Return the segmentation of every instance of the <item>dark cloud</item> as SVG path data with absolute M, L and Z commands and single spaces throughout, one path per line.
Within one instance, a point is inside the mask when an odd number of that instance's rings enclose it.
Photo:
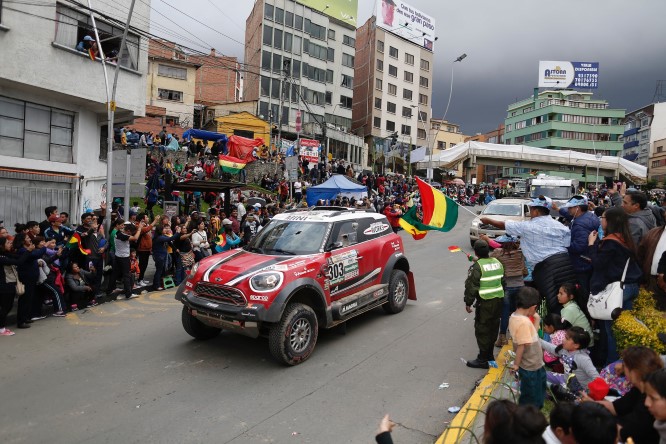
M 543 4 L 532 0 L 468 0 L 464 2 L 434 2 L 430 0 L 409 0 L 409 4 L 435 18 L 437 40 L 435 48 L 434 84 L 432 107 L 434 117 L 441 118 L 448 100 L 452 66 L 453 70 L 453 94 L 447 119 L 459 123 L 466 134 L 489 131 L 504 121 L 507 105 L 530 96 L 537 82 L 538 60 L 595 61 L 600 63 L 600 86 L 595 94 L 608 100 L 611 107 L 632 110 L 652 102 L 657 80 L 666 78 L 666 28 L 662 25 L 666 13 L 666 2 L 655 0 L 638 0 L 631 2 L 616 0 L 563 0 Z M 255 3 L 250 0 L 239 0 L 235 2 L 212 0 L 189 0 L 186 11 L 191 15 L 238 41 L 244 41 L 245 21 Z M 218 52 L 243 58 L 243 46 L 169 9 L 160 0 L 154 0 L 153 7 L 176 22 L 172 24 L 156 13 L 152 17 L 173 30 L 176 24 L 184 35 L 192 35 L 214 46 Z M 370 0 L 359 0 L 359 26 L 373 14 L 374 2 Z M 461 53 L 469 54 L 463 62 L 452 64 Z

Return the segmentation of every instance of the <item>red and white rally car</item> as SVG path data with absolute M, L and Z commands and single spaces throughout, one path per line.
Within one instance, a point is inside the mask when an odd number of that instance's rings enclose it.
M 397 313 L 403 310 L 408 299 L 416 300 L 413 276 L 404 253 L 401 236 L 394 234 L 385 216 L 381 214 L 339 207 L 315 207 L 311 209 L 289 211 L 275 216 L 246 247 L 205 258 L 194 267 L 189 277 L 177 290 L 176 298 L 183 303 L 182 322 L 187 333 L 198 339 L 212 339 L 223 329 L 254 337 L 268 335 L 271 354 L 279 361 L 289 365 L 296 365 L 307 359 L 314 350 L 320 327 L 331 328 L 351 318 L 381 305 L 389 313 Z

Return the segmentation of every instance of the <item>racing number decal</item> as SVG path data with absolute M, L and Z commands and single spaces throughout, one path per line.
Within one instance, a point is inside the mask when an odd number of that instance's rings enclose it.
M 336 282 L 344 276 L 344 265 L 341 261 L 340 263 L 329 265 L 328 269 L 328 273 L 331 279 Z
M 330 280 L 330 284 L 334 285 L 359 276 L 359 268 L 356 251 L 352 250 L 342 254 L 331 257 L 329 261 L 328 272 L 328 276 Z

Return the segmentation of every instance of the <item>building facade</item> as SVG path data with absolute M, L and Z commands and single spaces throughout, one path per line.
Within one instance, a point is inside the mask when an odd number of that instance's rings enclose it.
M 424 48 L 413 41 L 407 40 L 376 26 L 376 17 L 373 16 L 356 31 L 356 58 L 354 96 L 352 115 L 352 129 L 366 141 L 373 155 L 373 162 L 381 162 L 385 153 L 385 139 L 397 132 L 397 141 L 411 149 L 420 146 L 433 146 L 434 142 L 429 136 L 431 109 L 433 66 L 433 52 Z M 405 150 L 394 150 L 388 153 L 389 157 L 398 156 L 404 162 Z
M 44 207 L 53 205 L 72 214 L 72 221 L 76 222 L 81 211 L 98 208 L 106 200 L 107 154 L 107 93 L 101 59 L 92 60 L 87 52 L 77 51 L 76 47 L 87 36 L 94 37 L 90 13 L 71 2 L 48 1 L 54 12 L 52 17 L 44 18 L 44 1 L 38 5 L 25 4 L 9 9 L 0 3 L 0 45 L 4 54 L 12 54 L 10 63 L 0 63 L 0 192 L 4 196 L 0 205 L 0 218 L 8 226 L 16 222 L 44 219 Z M 119 60 L 120 68 L 116 101 L 116 122 L 121 125 L 143 115 L 146 101 L 147 40 L 131 29 L 123 57 Z M 123 29 L 116 24 L 125 22 L 129 0 L 120 0 L 116 5 L 97 3 L 95 17 L 103 49 L 106 54 L 119 49 Z M 135 4 L 135 14 L 150 15 L 150 1 Z M 106 65 L 112 82 L 115 66 L 113 62 Z M 119 21 L 106 20 L 102 15 Z
M 592 93 L 569 90 L 545 90 L 530 98 L 509 105 L 505 122 L 504 144 L 525 145 L 549 149 L 578 151 L 593 154 L 598 153 L 608 156 L 619 156 L 622 150 L 622 143 L 619 139 L 623 132 L 622 120 L 626 110 L 610 108 L 607 101 L 593 98 Z M 582 168 L 562 165 L 558 171 L 550 171 L 551 174 L 586 182 Z M 525 172 L 518 168 L 520 172 L 510 171 L 510 176 L 526 176 Z
M 624 158 L 648 167 L 648 179 L 654 179 L 652 170 L 652 166 L 656 160 L 661 161 L 661 156 L 655 152 L 655 142 L 666 137 L 666 103 L 654 103 L 631 112 L 627 113 L 623 121 L 624 127 L 624 132 L 621 138 L 623 143 L 622 156 Z M 661 172 L 656 174 L 660 176 Z
M 656 140 L 652 143 L 652 147 L 650 161 L 650 166 L 648 170 L 649 174 L 649 180 L 655 181 L 659 187 L 663 188 L 666 184 L 666 138 Z

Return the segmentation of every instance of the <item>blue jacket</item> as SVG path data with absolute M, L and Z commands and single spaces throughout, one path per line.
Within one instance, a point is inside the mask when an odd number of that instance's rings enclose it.
M 588 211 L 571 220 L 571 241 L 568 249 L 574 271 L 578 273 L 592 270 L 592 263 L 580 255 L 587 257 L 588 247 L 588 239 L 590 232 L 598 229 L 600 224 L 599 218 L 592 211 Z

